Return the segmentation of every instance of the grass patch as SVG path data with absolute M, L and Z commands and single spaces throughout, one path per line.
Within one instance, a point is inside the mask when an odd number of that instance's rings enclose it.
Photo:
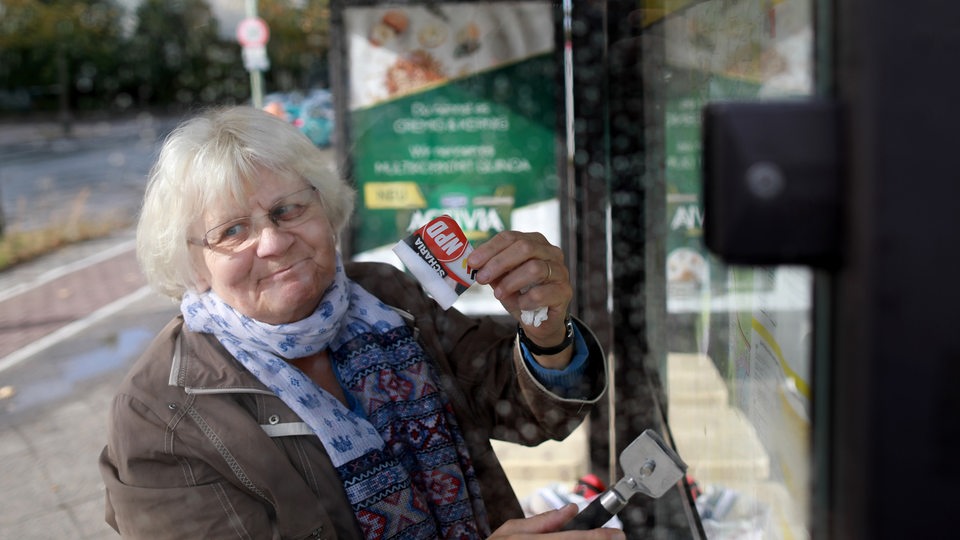
M 55 251 L 70 244 L 103 237 L 115 232 L 120 228 L 125 228 L 130 223 L 122 224 L 114 222 L 110 223 L 87 223 L 82 227 L 76 230 L 66 231 L 61 228 L 49 228 L 40 230 L 22 231 L 8 231 L 0 240 L 0 271 L 31 260 Z
M 0 238 L 0 271 L 37 258 L 71 244 L 107 236 L 121 229 L 128 227 L 133 221 L 129 218 L 125 218 L 112 214 L 90 215 L 84 210 L 89 192 L 82 192 L 73 202 L 66 218 L 59 222 L 47 226 L 25 230 L 12 227 L 5 230 Z

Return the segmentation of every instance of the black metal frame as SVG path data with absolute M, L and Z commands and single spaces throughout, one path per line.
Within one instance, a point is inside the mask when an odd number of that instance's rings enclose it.
M 642 430 L 652 427 L 672 443 L 665 415 L 665 396 L 659 375 L 665 362 L 665 333 L 658 328 L 665 319 L 665 279 L 659 243 L 647 241 L 654 224 L 663 220 L 664 186 L 647 171 L 644 128 L 656 111 L 644 110 L 644 93 L 651 88 L 644 85 L 642 54 L 658 54 L 656 37 L 641 44 L 641 29 L 636 23 L 637 2 L 619 0 L 601 2 L 573 2 L 571 29 L 575 126 L 574 191 L 579 226 L 576 232 L 578 291 L 581 312 L 602 341 L 611 358 L 611 384 L 607 402 L 592 414 L 590 428 L 591 470 L 609 482 L 617 477 L 616 457 Z M 675 489 L 657 500 L 637 496 L 618 514 L 629 537 L 703 538 L 703 534 L 688 490 Z
M 845 146 L 843 267 L 822 283 L 831 297 L 828 326 L 832 334 L 829 358 L 816 360 L 828 402 L 818 407 L 816 449 L 818 473 L 814 508 L 816 538 L 928 538 L 948 536 L 957 528 L 957 486 L 960 482 L 960 424 L 955 417 L 960 408 L 960 341 L 957 337 L 960 285 L 953 275 L 960 263 L 957 239 L 960 232 L 960 180 L 955 139 L 960 120 L 960 79 L 955 68 L 960 47 L 960 4 L 930 0 L 905 3 L 892 0 L 849 0 L 833 5 L 835 56 L 826 60 L 832 66 L 837 98 L 845 111 L 842 127 Z

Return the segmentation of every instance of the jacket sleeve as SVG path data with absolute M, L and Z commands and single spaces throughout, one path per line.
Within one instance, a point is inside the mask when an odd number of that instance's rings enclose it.
M 264 504 L 216 474 L 210 474 L 211 468 L 194 462 L 193 458 L 168 452 L 173 445 L 171 433 L 164 421 L 138 401 L 122 394 L 115 398 L 107 444 L 101 454 L 99 464 L 106 489 L 106 521 L 125 538 L 157 540 L 191 538 L 220 539 L 261 539 L 280 538 L 272 526 Z
M 499 322 L 489 317 L 477 319 L 465 316 L 454 309 L 436 315 L 435 323 L 441 330 L 440 341 L 444 350 L 441 360 L 448 364 L 457 388 L 464 396 L 473 418 L 488 431 L 491 438 L 530 446 L 539 444 L 549 439 L 562 440 L 575 430 L 605 391 L 606 379 L 605 359 L 598 343 L 586 326 L 576 322 L 585 338 L 587 357 L 579 398 L 565 398 L 552 392 L 533 375 L 520 349 L 515 324 Z
M 550 439 L 562 439 L 571 433 L 583 420 L 605 393 L 607 385 L 607 360 L 598 340 L 588 326 L 577 318 L 572 318 L 581 339 L 576 341 L 578 347 L 585 347 L 583 351 L 578 350 L 575 354 L 585 354 L 586 363 L 578 389 L 569 391 L 566 397 L 560 396 L 545 387 L 533 373 L 530 365 L 522 356 L 520 344 L 515 335 L 513 361 L 517 375 L 517 386 L 524 402 L 530 406 L 532 414 Z M 522 438 L 509 440 L 523 444 L 531 444 Z

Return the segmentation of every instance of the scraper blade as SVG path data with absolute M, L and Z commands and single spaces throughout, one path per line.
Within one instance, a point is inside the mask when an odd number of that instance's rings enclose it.
M 617 482 L 615 486 L 595 498 L 591 503 L 562 529 L 567 530 L 587 530 L 600 527 L 625 507 L 630 497 L 637 493 L 642 493 L 652 498 L 659 498 L 680 480 L 685 473 L 687 466 L 676 452 L 671 449 L 655 431 L 647 429 L 620 453 L 620 464 L 624 472 L 624 477 Z

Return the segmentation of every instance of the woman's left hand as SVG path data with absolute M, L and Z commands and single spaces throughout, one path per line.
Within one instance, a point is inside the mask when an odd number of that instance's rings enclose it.
M 467 260 L 469 266 L 477 270 L 476 282 L 492 285 L 495 296 L 509 313 L 521 324 L 528 339 L 543 347 L 550 347 L 561 343 L 566 335 L 565 320 L 573 294 L 562 250 L 548 242 L 542 234 L 504 231 L 476 247 Z M 547 307 L 547 318 L 538 326 L 524 323 L 521 317 L 521 310 L 534 310 L 542 307 Z M 546 367 L 563 368 L 569 360 L 569 351 L 552 362 L 540 363 Z

